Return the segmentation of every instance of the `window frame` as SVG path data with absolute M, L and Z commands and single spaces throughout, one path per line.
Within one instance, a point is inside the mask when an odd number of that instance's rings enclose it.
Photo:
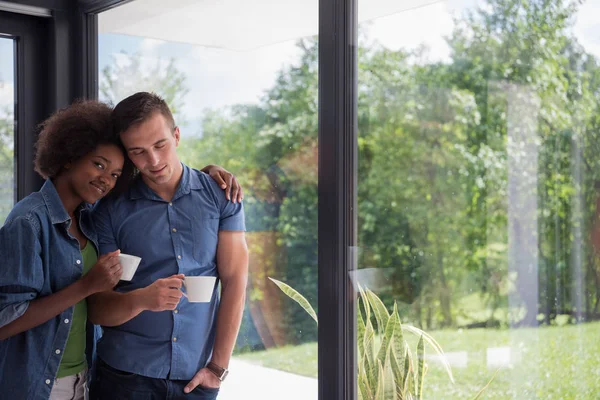
M 13 115 L 14 121 L 14 180 L 15 184 L 14 199 L 14 204 L 40 187 L 43 181 L 33 170 L 34 148 L 36 136 L 36 127 L 48 112 L 48 104 L 51 99 L 45 70 L 43 61 L 47 59 L 49 55 L 45 46 L 48 27 L 48 18 L 0 11 L 0 17 L 2 21 L 2 36 L 13 41 L 14 101 Z

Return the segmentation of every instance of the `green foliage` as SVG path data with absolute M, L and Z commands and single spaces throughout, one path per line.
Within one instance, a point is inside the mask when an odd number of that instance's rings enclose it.
M 424 50 L 390 50 L 361 36 L 358 51 L 358 266 L 386 271 L 378 295 L 385 308 L 390 311 L 396 302 L 401 319 L 426 330 L 465 326 L 554 325 L 561 314 L 572 323 L 600 318 L 600 268 L 597 251 L 587 238 L 600 233 L 600 208 L 596 209 L 600 184 L 600 70 L 597 59 L 578 44 L 571 27 L 579 3 L 565 0 L 488 0 L 465 15 L 457 16 L 454 30 L 447 39 L 451 58 L 438 63 L 423 63 Z M 180 154 L 185 162 L 198 168 L 213 162 L 235 172 L 244 187 L 248 232 L 271 232 L 275 238 L 272 277 L 289 283 L 313 302 L 317 297 L 317 254 L 318 44 L 315 38 L 298 41 L 303 54 L 298 62 L 281 69 L 276 81 L 257 105 L 238 105 L 204 113 L 202 137 L 186 138 Z M 164 88 L 176 110 L 186 90 L 184 77 L 173 64 L 157 64 L 151 76 L 145 75 L 139 54 L 103 72 L 102 96 L 114 99 L 123 82 L 144 77 L 133 86 Z M 308 314 L 285 304 L 283 325 L 290 343 L 316 340 L 317 330 Z M 250 299 L 263 298 L 261 287 L 251 287 Z M 523 244 L 516 227 L 529 234 L 531 242 Z M 515 258 L 522 253 L 531 256 L 532 264 Z M 532 282 L 538 285 L 537 297 L 530 295 Z M 478 303 L 472 310 L 464 303 Z
M 450 380 L 454 381 L 450 367 L 439 344 L 429 335 L 415 327 L 402 324 L 395 304 L 391 316 L 377 295 L 367 289 L 359 288 L 359 300 L 357 306 L 358 333 L 357 337 L 358 357 L 358 370 L 357 375 L 359 400 L 422 400 L 427 366 L 425 362 L 425 340 L 429 343 L 433 349 L 442 359 Z M 297 303 L 318 323 L 318 320 L 311 305 L 302 295 L 285 283 L 270 278 L 274 283 L 289 297 Z M 403 330 L 415 333 L 419 338 L 414 358 L 411 352 L 409 344 L 403 339 Z M 479 398 L 492 381 L 495 375 L 484 388 L 480 390 L 475 399 Z M 375 329 L 372 324 L 372 318 L 375 322 Z M 375 330 L 380 334 L 375 336 Z
M 169 106 L 177 124 L 182 126 L 185 122 L 181 110 L 184 99 L 189 90 L 186 84 L 186 75 L 177 69 L 175 59 L 171 59 L 166 63 L 160 59 L 150 59 L 139 53 L 129 54 L 122 52 L 117 56 L 112 55 L 112 63 L 104 67 L 101 73 L 99 89 L 100 99 L 115 104 L 138 91 L 145 91 L 154 92 L 163 97 Z
M 467 352 L 468 362 L 466 366 L 453 368 L 455 382 L 449 381 L 446 369 L 439 363 L 429 359 L 423 398 L 439 400 L 469 399 L 487 384 L 491 375 L 496 376 L 480 399 L 491 400 L 556 399 L 597 400 L 600 387 L 597 370 L 600 343 L 597 339 L 600 334 L 600 321 L 587 324 L 514 329 L 475 329 L 463 330 L 449 329 L 432 332 L 447 354 L 454 352 Z M 237 357 L 250 363 L 314 378 L 318 378 L 317 342 L 294 346 L 287 346 L 242 355 Z M 495 374 L 487 364 L 486 350 L 495 347 L 509 347 L 512 354 L 521 355 L 520 361 L 500 370 Z M 406 341 L 415 349 L 419 338 L 414 335 L 406 335 Z
M 314 310 L 308 301 L 294 289 L 288 285 L 282 282 L 272 278 L 269 278 L 272 282 L 276 284 L 287 296 L 296 302 L 317 322 L 318 322 L 317 316 Z

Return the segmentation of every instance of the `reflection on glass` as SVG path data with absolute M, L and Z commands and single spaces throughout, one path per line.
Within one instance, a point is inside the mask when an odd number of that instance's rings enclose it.
M 598 108 L 600 103 L 599 28 L 593 16 L 600 10 L 600 2 L 551 2 L 532 0 L 450 0 L 385 14 L 371 10 L 372 19 L 361 24 L 359 46 L 359 269 L 356 273 L 362 286 L 372 289 L 391 313 L 395 303 L 403 325 L 421 328 L 441 344 L 445 358 L 425 343 L 426 374 L 422 388 L 417 377 L 401 390 L 422 391 L 425 399 L 471 399 L 495 376 L 482 398 L 494 399 L 596 399 L 600 386 L 598 377 L 600 286 L 600 165 Z M 361 383 L 371 357 L 360 357 L 358 388 L 364 400 L 374 387 L 372 379 Z M 419 369 L 417 345 L 420 336 L 404 331 L 404 335 Z M 368 12 L 370 1 L 362 0 L 360 12 Z M 455 382 L 450 379 L 443 363 L 449 363 Z M 405 352 L 392 348 L 402 363 Z M 367 323 L 363 307 L 359 327 Z M 379 322 L 371 312 L 373 327 Z M 388 389 L 396 382 L 387 378 Z M 375 338 L 385 335 L 375 329 Z
M 13 39 L 0 38 L 0 223 L 3 223 L 6 217 L 14 205 L 15 192 L 14 179 L 15 174 L 14 159 L 14 117 L 13 113 L 14 107 L 14 58 Z
M 179 154 L 184 162 L 199 169 L 208 164 L 218 164 L 234 172 L 243 186 L 247 228 L 247 239 L 251 254 L 248 300 L 227 384 L 221 390 L 220 399 L 262 398 L 317 399 L 317 325 L 302 309 L 289 299 L 269 278 L 275 278 L 290 285 L 306 296 L 314 307 L 317 303 L 317 86 L 318 49 L 315 37 L 317 8 L 311 9 L 302 2 L 285 2 L 297 12 L 272 4 L 250 5 L 242 1 L 216 2 L 188 1 L 156 7 L 156 2 L 138 0 L 99 15 L 99 98 L 114 104 L 136 91 L 154 91 L 166 99 L 183 134 Z M 233 2 L 239 7 L 229 8 Z

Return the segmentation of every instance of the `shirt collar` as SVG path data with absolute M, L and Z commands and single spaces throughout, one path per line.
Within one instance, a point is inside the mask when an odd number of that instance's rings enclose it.
M 204 188 L 196 172 L 182 162 L 183 171 L 182 176 L 177 189 L 173 198 L 174 200 L 184 195 L 189 194 L 191 190 L 200 190 Z M 142 179 L 140 174 L 132 185 L 129 192 L 129 198 L 132 200 L 144 199 L 164 201 L 151 189 L 146 184 Z
M 58 194 L 54 185 L 50 179 L 47 179 L 44 184 L 40 190 L 48 211 L 52 224 L 60 224 L 70 220 L 70 217 L 65 209 L 61 200 Z

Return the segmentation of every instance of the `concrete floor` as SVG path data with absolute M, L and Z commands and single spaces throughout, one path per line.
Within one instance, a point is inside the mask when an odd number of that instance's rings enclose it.
M 296 375 L 290 373 L 253 365 L 243 361 L 232 359 L 230 362 L 230 372 L 226 380 L 223 384 L 218 399 L 222 400 L 317 400 L 318 396 L 318 384 L 317 379 Z

